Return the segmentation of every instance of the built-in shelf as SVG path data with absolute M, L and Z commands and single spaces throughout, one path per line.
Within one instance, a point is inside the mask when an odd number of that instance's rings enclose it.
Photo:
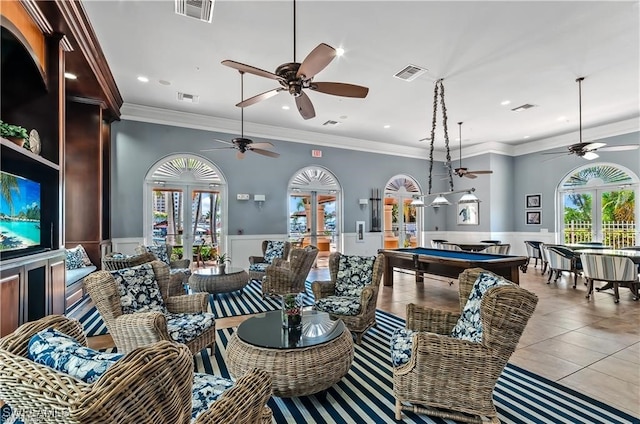
M 40 163 L 54 170 L 59 171 L 60 169 L 59 165 L 52 162 L 40 156 L 33 153 L 29 150 L 14 143 L 4 138 L 0 138 L 0 145 L 9 148 L 11 151 L 16 153 L 29 159 Z M 3 152 L 4 155 L 8 153 Z

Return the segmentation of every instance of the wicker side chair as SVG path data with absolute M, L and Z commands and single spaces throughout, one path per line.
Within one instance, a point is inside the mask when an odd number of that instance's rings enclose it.
M 128 255 L 117 252 L 110 252 L 103 257 L 102 262 L 102 269 L 111 270 L 116 270 L 129 268 L 156 260 L 156 258 L 153 254 L 146 252 L 133 255 Z
M 308 275 L 318 254 L 318 248 L 314 246 L 310 245 L 303 248 L 293 249 L 290 255 L 289 262 L 282 259 L 276 259 L 273 264 L 266 268 L 266 272 L 262 282 L 262 295 L 263 299 L 267 295 L 283 295 L 289 293 L 300 293 L 305 291 L 305 282 Z
M 109 331 L 119 352 L 126 353 L 138 347 L 148 345 L 163 340 L 174 341 L 169 332 L 167 324 L 174 318 L 170 314 L 192 314 L 207 313 L 208 307 L 209 293 L 197 293 L 190 295 L 173 295 L 180 291 L 180 281 L 170 275 L 169 267 L 164 263 L 156 260 L 150 263 L 157 282 L 164 305 L 168 311 L 169 315 L 158 312 L 123 313 L 118 284 L 112 274 L 107 271 L 98 271 L 84 278 L 84 285 L 86 290 L 95 304 Z M 196 334 L 184 342 L 194 355 L 207 347 L 211 348 L 212 354 L 215 344 L 215 324 Z
M 0 339 L 0 398 L 27 419 L 29 411 L 38 412 L 37 422 L 52 423 L 91 423 L 104 422 L 137 424 L 166 422 L 177 423 L 189 423 L 191 418 L 191 390 L 193 371 L 192 355 L 184 345 L 164 341 L 153 345 L 136 349 L 114 364 L 95 382 L 87 383 L 49 367 L 34 362 L 27 358 L 27 347 L 32 335 L 48 328 L 53 328 L 74 338 L 86 347 L 86 339 L 80 323 L 60 315 L 50 315 L 42 319 L 24 324 L 13 333 Z
M 380 283 L 383 273 L 384 258 L 382 254 L 377 255 L 370 268 L 366 270 L 367 280 L 370 275 L 370 281 L 362 281 L 362 285 L 350 295 L 346 295 L 344 290 L 335 290 L 339 280 L 339 273 L 341 266 L 349 256 L 345 256 L 336 251 L 329 256 L 330 281 L 314 281 L 311 286 L 316 303 L 315 309 L 329 313 L 331 319 L 341 319 L 349 329 L 356 337 L 356 343 L 360 344 L 364 333 L 370 328 L 376 325 L 375 313 Z M 369 258 L 362 258 L 362 262 Z
M 480 417 L 490 418 L 492 423 L 499 423 L 492 395 L 496 383 L 508 360 L 515 349 L 528 321 L 534 310 L 538 300 L 536 295 L 515 284 L 509 283 L 490 287 L 480 299 L 479 316 L 482 327 L 479 343 L 452 337 L 451 334 L 461 314 L 427 308 L 411 304 L 407 305 L 406 331 L 411 330 L 416 333 L 409 333 L 410 348 L 406 347 L 410 356 L 405 363 L 393 366 L 393 390 L 396 401 L 396 419 L 400 421 L 403 410 L 464 422 L 481 422 Z M 461 312 L 465 306 L 480 273 L 492 274 L 479 268 L 464 270 L 459 277 L 459 297 Z
M 266 274 L 266 268 L 272 264 L 277 259 L 288 260 L 291 248 L 291 243 L 288 241 L 284 241 L 264 240 L 262 243 L 262 248 L 263 256 L 250 256 L 249 259 L 250 266 L 249 267 L 249 276 L 251 280 L 261 280 Z

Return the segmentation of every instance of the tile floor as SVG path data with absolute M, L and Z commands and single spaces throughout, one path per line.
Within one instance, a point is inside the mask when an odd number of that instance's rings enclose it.
M 585 299 L 586 289 L 583 279 L 579 277 L 577 289 L 573 289 L 572 277 L 567 273 L 556 283 L 547 284 L 547 277 L 541 275 L 540 267 L 530 266 L 528 272 L 520 275 L 520 285 L 538 295 L 539 301 L 516 350 L 512 356 L 510 362 L 618 408 L 640 418 L 640 302 L 633 301 L 628 289 L 620 289 L 620 303 L 614 304 L 612 292 L 595 293 L 591 300 Z M 459 311 L 457 284 L 455 280 L 434 276 L 423 283 L 415 283 L 413 274 L 396 272 L 394 287 L 381 286 L 378 301 L 378 308 L 405 318 L 406 304 L 411 302 L 440 309 Z M 248 317 L 244 316 L 217 320 L 217 328 L 224 328 L 236 326 Z M 322 267 L 311 270 L 309 280 L 328 279 L 328 270 Z M 95 348 L 113 345 L 108 336 L 101 336 L 89 341 Z

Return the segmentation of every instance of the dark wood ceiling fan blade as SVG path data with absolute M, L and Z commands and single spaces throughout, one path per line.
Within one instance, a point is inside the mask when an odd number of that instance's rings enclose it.
M 621 151 L 634 150 L 640 148 L 640 145 L 622 145 L 618 146 L 613 146 L 596 149 L 599 151 Z
M 242 101 L 235 105 L 242 108 L 252 105 L 261 101 L 272 97 L 276 95 L 280 92 L 284 90 L 284 88 L 277 88 L 262 93 L 249 98 Z
M 477 171 L 468 171 L 468 173 L 479 174 L 491 174 L 494 172 L 491 170 L 479 170 Z
M 310 52 L 300 65 L 296 75 L 299 78 L 304 76 L 304 79 L 309 79 L 313 77 L 331 63 L 331 61 L 336 57 L 336 52 L 334 48 L 324 43 L 321 43 Z
M 364 98 L 367 96 L 369 89 L 368 87 L 345 83 L 329 82 L 311 82 L 309 89 L 327 94 L 345 97 Z
M 295 98 L 296 103 L 298 110 L 301 115 L 305 120 L 310 119 L 316 116 L 315 114 L 315 110 L 312 104 L 310 98 L 305 94 L 307 93 L 302 92 L 301 95 Z
M 281 77 L 271 72 L 258 68 L 231 60 L 223 60 L 221 63 L 226 66 L 230 67 L 239 71 L 248 73 L 270 79 L 278 80 L 282 80 Z
M 262 155 L 275 158 L 277 158 L 281 155 L 279 153 L 271 151 L 258 148 L 254 148 L 250 147 L 249 150 Z
M 254 143 L 250 144 L 250 146 L 252 149 L 259 148 L 272 148 L 274 147 L 272 143 L 268 142 L 257 142 L 259 143 Z

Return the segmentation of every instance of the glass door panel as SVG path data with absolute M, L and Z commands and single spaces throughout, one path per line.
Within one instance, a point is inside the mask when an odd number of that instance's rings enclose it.
M 183 191 L 179 189 L 175 189 L 153 188 L 153 205 L 152 209 L 153 219 L 153 244 L 168 244 L 178 247 L 182 247 L 184 226 L 183 219 Z
M 593 212 L 594 208 L 593 201 L 594 196 L 592 192 L 583 192 L 579 193 L 565 193 L 563 196 L 563 203 L 564 217 L 563 222 L 564 226 L 563 231 L 563 243 L 568 244 L 595 241 L 595 234 L 593 228 Z
M 331 252 L 336 251 L 338 232 L 338 224 L 337 195 L 332 193 L 320 193 L 316 191 L 291 193 L 289 199 L 289 240 L 297 247 L 303 247 L 307 245 L 313 245 L 318 247 L 320 256 L 327 256 Z
M 601 191 L 600 197 L 601 209 L 601 233 L 598 238 L 606 245 L 614 248 L 618 248 L 636 245 L 635 200 L 635 194 L 633 190 L 615 190 L 613 191 Z
M 221 195 L 219 191 L 211 190 L 194 190 L 192 196 L 192 217 L 193 249 L 194 261 L 199 254 L 199 259 L 206 261 L 215 259 L 219 247 L 219 243 L 221 239 L 222 224 L 221 219 Z

